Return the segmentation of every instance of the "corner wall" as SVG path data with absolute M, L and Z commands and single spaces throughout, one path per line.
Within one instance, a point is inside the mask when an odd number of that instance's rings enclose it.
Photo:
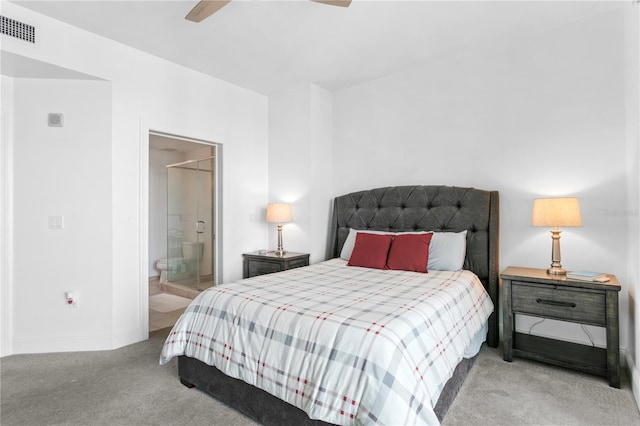
M 79 205 L 85 196 L 85 186 L 109 187 L 109 191 L 99 191 L 98 205 L 109 207 L 99 214 L 99 225 L 109 232 L 109 240 L 96 254 L 90 250 L 72 253 L 76 264 L 94 265 L 100 260 L 100 289 L 94 292 L 82 290 L 80 311 L 85 308 L 82 330 L 76 330 L 63 347 L 54 341 L 58 334 L 51 329 L 67 326 L 67 310 L 46 318 L 47 328 L 35 332 L 36 313 L 30 309 L 30 300 L 20 296 L 10 301 L 10 310 L 2 310 L 3 339 L 5 335 L 4 324 L 13 324 L 9 334 L 14 342 L 30 342 L 29 351 L 40 352 L 69 350 L 111 349 L 146 339 L 148 335 L 148 263 L 146 232 L 148 224 L 148 206 L 144 205 L 148 169 L 148 129 L 222 144 L 222 230 L 222 281 L 226 282 L 242 277 L 242 253 L 264 244 L 267 227 L 252 220 L 267 203 L 267 156 L 268 150 L 267 97 L 166 61 L 2 0 L 3 15 L 34 25 L 43 36 L 39 45 L 34 47 L 2 38 L 2 49 L 16 56 L 71 70 L 109 82 L 111 89 L 110 121 L 108 142 L 89 141 L 73 136 L 54 158 L 65 156 L 83 162 L 86 158 L 77 158 L 75 147 L 84 144 L 106 154 L 101 156 L 100 175 L 82 175 L 77 187 L 68 187 L 67 196 L 76 203 L 68 217 L 87 216 L 87 207 Z M 59 295 L 49 281 L 33 280 L 17 269 L 32 263 L 15 260 L 15 279 L 2 283 L 2 295 L 27 291 L 47 299 L 37 303 L 55 307 Z M 47 214 L 57 214 L 39 206 L 25 205 L 7 213 L 16 218 L 31 215 L 30 210 L 37 207 Z M 28 196 L 21 191 L 37 186 L 38 179 L 25 177 L 24 184 L 12 191 L 17 200 Z M 47 152 L 46 140 L 34 140 L 29 153 L 43 162 L 42 154 Z M 29 244 L 37 246 L 49 243 L 41 232 Z M 12 262 L 10 253 L 3 253 L 2 263 Z M 23 164 L 25 152 L 13 160 Z M 19 95 L 16 90 L 15 103 L 21 102 Z M 67 283 L 61 274 L 57 281 Z M 60 252 L 69 252 L 67 244 Z M 99 259 L 106 249 L 111 252 Z
M 625 214 L 628 223 L 627 260 L 629 295 L 628 307 L 629 311 L 629 327 L 626 359 L 629 370 L 632 388 L 636 402 L 640 409 L 640 254 L 640 4 L 628 4 L 625 16 L 625 61 L 626 110 L 627 184 L 627 207 Z
M 0 94 L 1 98 L 0 119 L 0 320 L 0 357 L 11 354 L 13 350 L 13 310 L 12 299 L 13 266 L 12 257 L 13 227 L 13 203 L 12 162 L 13 154 L 12 150 L 13 108 L 14 94 L 13 96 L 14 79 L 0 74 Z
M 310 253 L 310 262 L 314 263 L 325 260 L 331 207 L 330 201 L 333 197 L 331 181 L 332 169 L 332 94 L 312 83 L 301 87 L 273 95 L 269 97 L 269 202 L 287 202 L 292 204 L 293 222 L 283 226 L 283 243 L 285 250 L 290 251 Z M 269 251 L 276 247 L 277 235 L 274 224 L 269 224 Z M 264 221 L 264 215 L 260 218 Z

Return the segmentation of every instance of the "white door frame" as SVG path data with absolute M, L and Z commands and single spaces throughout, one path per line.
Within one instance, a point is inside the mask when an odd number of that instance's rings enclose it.
M 213 141 L 209 138 L 202 138 L 181 136 L 190 133 L 186 131 L 170 131 L 162 130 L 164 126 L 151 126 L 141 121 L 140 126 L 140 149 L 139 154 L 140 162 L 139 171 L 140 192 L 139 197 L 140 202 L 139 233 L 139 277 L 140 323 L 142 327 L 143 338 L 148 338 L 149 330 L 149 275 L 148 271 L 149 243 L 149 138 L 151 134 L 215 147 L 214 172 L 214 218 L 213 229 L 214 233 L 213 248 L 214 253 L 213 264 L 213 273 L 214 285 L 219 284 L 222 277 L 222 219 L 222 150 L 222 143 Z

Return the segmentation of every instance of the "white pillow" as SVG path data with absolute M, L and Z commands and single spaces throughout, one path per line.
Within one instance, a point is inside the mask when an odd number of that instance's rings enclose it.
M 431 240 L 429 247 L 429 254 L 427 270 L 434 270 L 457 271 L 462 269 L 466 253 L 466 238 L 467 230 L 458 233 L 450 232 L 435 232 Z
M 429 256 L 427 270 L 442 270 L 457 271 L 462 269 L 466 253 L 466 238 L 467 230 L 458 233 L 448 232 L 434 232 L 429 247 Z M 345 260 L 349 260 L 355 245 L 356 234 L 359 232 L 374 234 L 399 234 L 387 231 L 359 230 L 351 228 L 344 243 L 339 257 Z M 421 232 L 408 232 L 405 234 L 425 234 L 433 231 L 423 231 Z

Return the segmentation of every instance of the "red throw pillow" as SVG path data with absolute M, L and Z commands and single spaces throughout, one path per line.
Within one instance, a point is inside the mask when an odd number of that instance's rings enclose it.
M 386 265 L 387 269 L 413 271 L 426 273 L 428 260 L 429 246 L 433 233 L 427 233 L 425 234 L 406 234 L 396 235 L 391 244 Z
M 357 233 L 354 248 L 350 258 L 348 262 L 348 266 L 356 266 L 380 269 L 384 269 L 387 261 L 387 257 L 393 236 L 391 235 L 377 234 Z

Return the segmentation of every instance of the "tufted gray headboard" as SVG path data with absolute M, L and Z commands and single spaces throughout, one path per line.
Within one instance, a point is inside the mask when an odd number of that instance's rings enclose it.
M 328 258 L 338 258 L 350 228 L 398 232 L 413 231 L 460 232 L 467 229 L 467 249 L 464 268 L 475 273 L 483 283 L 494 304 L 494 312 L 489 319 L 488 345 L 494 347 L 498 345 L 498 326 L 497 322 L 498 294 L 499 195 L 497 191 L 487 191 L 470 188 L 443 186 L 396 186 L 360 191 L 336 197 L 334 202 Z

